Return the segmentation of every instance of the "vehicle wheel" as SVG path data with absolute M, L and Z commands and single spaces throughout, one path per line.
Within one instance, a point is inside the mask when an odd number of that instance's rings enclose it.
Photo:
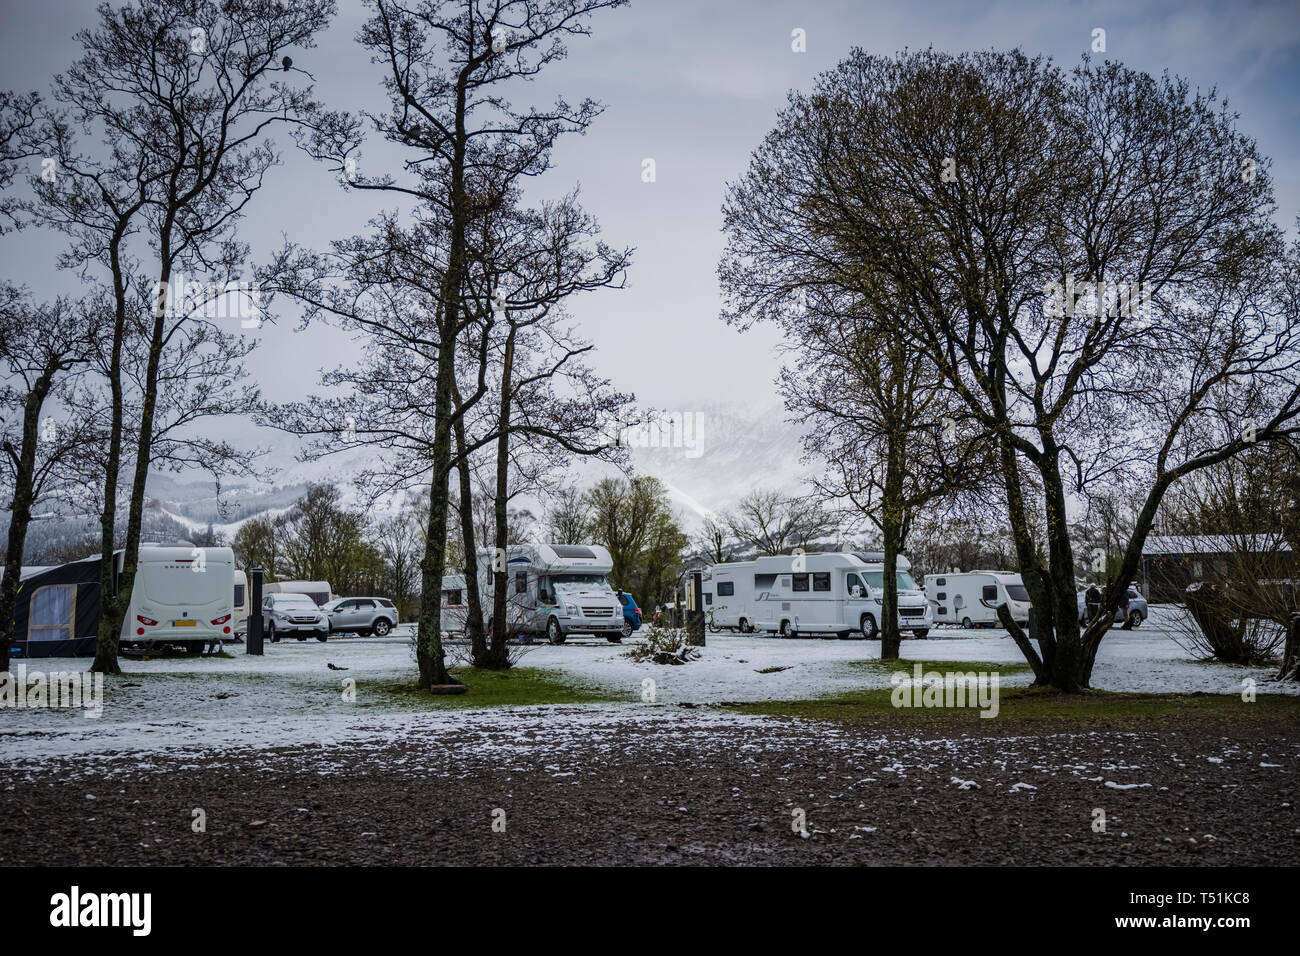
M 553 645 L 559 645 L 565 643 L 566 637 L 555 616 L 548 619 L 547 628 L 547 638 L 549 643 Z
M 267 626 L 267 636 L 271 643 L 278 643 L 280 639 L 276 631 L 274 624 L 273 623 Z
M 962 621 L 962 627 L 968 629 L 972 628 L 972 620 L 968 617 L 964 617 Z
M 708 622 L 708 631 L 711 633 L 716 633 L 721 630 L 720 626 L 712 622 Z
M 738 622 L 738 627 L 739 633 L 744 634 L 750 633 L 752 630 L 746 618 L 740 618 Z
M 325 643 L 328 639 L 330 635 L 328 631 L 318 634 L 317 637 L 318 642 Z
M 873 640 L 877 638 L 879 634 L 878 626 L 873 615 L 869 614 L 864 614 L 860 620 L 860 630 L 864 639 Z
M 614 635 L 610 634 L 612 635 L 607 635 L 607 640 L 611 643 L 617 644 L 621 644 L 623 639 L 623 635 Z
M 843 631 L 839 631 L 836 635 L 838 639 L 843 640 L 849 640 L 853 632 L 845 630 Z
M 1128 624 L 1130 628 L 1135 628 L 1142 624 L 1143 619 L 1140 611 L 1135 610 L 1130 612 Z
M 913 632 L 915 638 L 920 639 L 924 639 L 928 636 L 929 630 L 927 629 L 920 629 Z
M 206 646 L 206 642 L 190 642 L 185 645 L 184 652 L 187 656 L 196 656 L 202 654 Z
M 371 633 L 379 637 L 384 637 L 388 635 L 391 630 L 392 625 L 387 619 L 379 618 L 372 624 Z
M 307 636 L 300 634 L 296 636 L 296 640 L 300 642 L 305 642 Z
M 788 620 L 781 620 L 779 628 L 779 636 L 783 638 L 790 638 L 795 636 L 795 631 L 790 621 Z
M 622 638 L 630 638 L 632 635 L 634 630 L 630 621 L 626 618 L 624 618 L 622 626 Z M 611 637 L 611 641 L 618 642 L 618 641 Z

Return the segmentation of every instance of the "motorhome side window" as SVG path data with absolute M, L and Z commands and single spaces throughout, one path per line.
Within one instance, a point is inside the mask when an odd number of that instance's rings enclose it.
M 515 593 L 519 594 L 523 594 L 527 592 L 527 571 L 517 571 L 515 577 Z
M 813 590 L 828 592 L 831 590 L 831 576 L 829 572 L 813 573 L 812 580 Z
M 943 601 L 947 599 L 946 592 L 941 591 L 937 593 L 937 601 Z
M 719 582 L 717 586 L 717 592 L 718 596 L 734 596 L 734 582 Z
M 758 594 L 771 590 L 775 585 L 777 578 L 777 574 L 754 574 L 754 585 L 755 593 Z
M 809 575 L 806 573 L 792 574 L 792 583 L 791 590 L 798 592 L 805 592 L 809 590 Z
M 706 605 L 712 605 L 713 600 L 713 596 L 711 593 L 705 592 L 704 596 L 704 600 Z
M 982 598 L 987 601 L 995 601 L 997 598 L 997 589 L 996 585 L 984 585 L 982 588 Z

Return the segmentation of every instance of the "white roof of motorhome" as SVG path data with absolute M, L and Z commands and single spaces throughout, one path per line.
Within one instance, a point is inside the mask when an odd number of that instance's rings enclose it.
M 586 570 L 595 573 L 607 573 L 612 570 L 613 562 L 607 548 L 597 545 L 527 544 L 508 546 L 507 551 L 508 563 L 525 563 L 536 566 L 538 570 Z

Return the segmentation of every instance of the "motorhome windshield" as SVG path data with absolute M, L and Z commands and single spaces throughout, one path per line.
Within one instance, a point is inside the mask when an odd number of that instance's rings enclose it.
M 1023 585 L 1013 584 L 1009 584 L 1005 586 L 1009 599 L 1019 602 L 1029 602 L 1030 598 L 1027 590 Z
M 917 584 L 908 572 L 897 571 L 897 589 L 902 590 L 917 590 Z M 864 573 L 868 586 L 874 589 L 883 589 L 883 571 L 869 571 Z
M 602 586 L 607 584 L 603 574 L 576 573 L 551 574 L 552 581 L 557 584 L 572 584 L 595 585 Z

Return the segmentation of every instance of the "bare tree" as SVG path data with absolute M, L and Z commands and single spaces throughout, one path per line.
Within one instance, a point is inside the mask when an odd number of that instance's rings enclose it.
M 68 394 L 76 375 L 84 371 L 93 358 L 100 319 L 94 303 L 59 299 L 47 304 L 34 304 L 25 292 L 6 284 L 0 288 L 0 359 L 8 380 L 0 386 L 0 472 L 12 491 L 6 504 L 9 516 L 4 575 L 0 583 L 0 671 L 7 671 L 14 630 L 14 608 L 19 587 L 27 533 L 36 503 L 68 478 L 67 460 L 92 440 L 85 418 L 59 423 L 51 416 L 43 416 L 50 398 Z
M 822 222 L 821 240 L 840 259 L 849 254 L 906 298 L 909 334 L 959 396 L 976 428 L 993 436 L 1019 564 L 1037 614 L 1038 649 L 1006 614 L 1004 622 L 1041 682 L 1069 692 L 1088 687 L 1096 651 L 1139 563 L 1143 542 L 1165 491 L 1186 475 L 1293 432 L 1300 405 L 1295 259 L 1274 222 L 1267 164 L 1213 93 L 1196 93 L 1176 77 L 1153 78 L 1115 63 L 1085 63 L 1068 74 L 1018 51 L 951 55 L 929 50 L 883 59 L 858 51 L 819 79 L 812 94 L 796 94 L 751 166 L 751 176 L 778 184 L 750 213 L 752 230 L 788 215 Z M 1119 474 L 1140 476 L 1145 491 L 1136 524 L 1108 583 L 1100 613 L 1080 629 L 1075 593 L 1076 561 L 1066 506 L 1071 493 Z M 774 313 L 785 296 L 761 263 L 736 259 L 732 313 L 741 322 Z M 1043 521 L 1046 551 L 1036 548 L 1031 510 Z
M 203 316 L 187 305 L 178 308 L 169 290 L 184 273 L 203 274 L 223 288 L 244 269 L 249 252 L 234 232 L 245 208 L 278 157 L 267 136 L 271 125 L 313 112 L 310 94 L 287 83 L 290 49 L 308 46 L 334 13 L 333 0 L 313 0 L 287 5 L 246 0 L 140 0 L 116 9 L 101 5 L 99 25 L 76 34 L 83 56 L 55 79 L 53 99 L 60 111 L 47 114 L 40 150 L 54 161 L 55 176 L 37 181 L 32 217 L 68 233 L 72 241 L 63 264 L 103 270 L 112 289 L 114 324 L 106 364 L 112 419 L 102 513 L 102 609 L 93 670 L 118 674 L 117 641 L 134 578 L 148 471 L 154 459 L 155 422 L 168 352 L 185 347 L 185 323 Z M 124 375 L 130 362 L 123 350 L 132 343 L 142 348 L 139 419 L 134 428 L 134 460 L 121 579 L 115 582 L 113 548 L 123 436 L 126 428 Z M 82 153 L 74 136 L 83 130 L 100 140 L 97 158 Z M 147 242 L 148 266 L 141 262 L 140 240 Z
M 760 555 L 772 556 L 785 554 L 796 548 L 806 549 L 835 530 L 836 522 L 826 511 L 816 496 L 793 496 L 774 490 L 756 489 L 741 498 L 732 510 L 723 517 L 730 535 Z
M 363 26 L 358 39 L 386 69 L 384 84 L 392 109 L 366 117 L 381 136 L 413 151 L 406 180 L 371 175 L 355 166 L 362 124 L 345 116 L 323 124 L 302 143 L 312 154 L 334 162 L 350 188 L 392 193 L 416 200 L 418 225 L 399 245 L 418 261 L 409 271 L 353 277 L 370 290 L 404 285 L 424 323 L 401 342 L 388 338 L 382 348 L 392 365 L 410 375 L 413 350 L 419 371 L 432 383 L 432 399 L 420 413 L 432 418 L 431 443 L 420 450 L 430 489 L 429 527 L 423 564 L 422 599 L 416 651 L 422 689 L 450 682 L 442 654 L 440 592 L 446 557 L 448 488 L 453 462 L 457 340 L 479 317 L 480 305 L 470 304 L 471 229 L 500 206 L 520 180 L 546 172 L 554 142 L 565 132 L 586 130 L 601 110 L 591 99 L 573 107 L 561 99 L 550 109 L 516 110 L 503 95 L 506 84 L 531 78 L 565 55 L 565 39 L 588 34 L 590 17 L 599 10 L 621 5 L 621 0 L 425 0 L 407 4 L 374 0 L 372 18 Z M 364 324 L 366 320 L 336 298 L 327 305 L 316 296 L 311 304 Z M 463 396 L 465 406 L 476 403 L 487 389 L 481 380 L 475 394 Z M 368 430 L 391 431 L 391 425 L 367 422 Z

